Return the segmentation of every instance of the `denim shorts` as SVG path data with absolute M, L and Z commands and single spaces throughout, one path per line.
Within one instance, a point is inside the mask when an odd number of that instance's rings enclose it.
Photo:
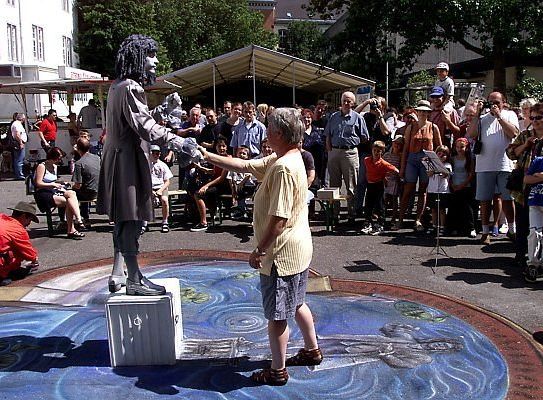
M 503 171 L 490 171 L 486 172 L 476 172 L 476 200 L 483 201 L 491 201 L 495 194 L 501 194 L 502 200 L 512 200 L 510 192 L 506 187 L 507 179 L 511 172 Z
M 429 179 L 424 165 L 421 160 L 426 157 L 427 157 L 423 151 L 415 153 L 408 153 L 407 161 L 405 169 L 405 183 L 416 183 L 418 179 L 420 183 L 427 183 Z
M 287 276 L 278 276 L 277 271 L 275 266 L 273 266 L 270 276 L 260 274 L 260 282 L 263 304 L 265 318 L 269 320 L 285 320 L 294 317 L 298 307 L 304 304 L 308 277 L 308 268 L 300 273 Z

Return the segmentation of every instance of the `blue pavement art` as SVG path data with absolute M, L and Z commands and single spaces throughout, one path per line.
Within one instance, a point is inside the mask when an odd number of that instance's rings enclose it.
M 495 346 L 483 335 L 461 320 L 421 304 L 376 296 L 347 295 L 339 293 L 308 294 L 307 299 L 315 318 L 319 342 L 325 356 L 323 363 L 315 368 L 289 367 L 291 378 L 285 387 L 255 386 L 249 379 L 251 372 L 268 365 L 267 325 L 262 312 L 258 275 L 240 261 L 200 261 L 166 266 L 146 267 L 146 275 L 156 278 L 179 278 L 182 290 L 182 313 L 187 352 L 175 366 L 110 368 L 104 307 L 107 277 L 100 281 L 100 289 L 83 307 L 43 306 L 0 307 L 0 398 L 19 399 L 156 399 L 162 397 L 190 399 L 253 399 L 257 398 L 310 399 L 504 399 L 508 388 L 508 367 Z M 300 332 L 292 323 L 290 350 L 293 354 L 302 343 Z

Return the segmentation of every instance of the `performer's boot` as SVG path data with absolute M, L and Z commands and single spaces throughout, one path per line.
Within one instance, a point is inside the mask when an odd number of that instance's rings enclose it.
M 110 292 L 114 293 L 120 290 L 124 286 L 126 286 L 126 274 L 123 267 L 124 263 L 124 258 L 119 250 L 115 248 L 114 256 L 114 260 L 111 274 L 108 281 L 108 287 Z
M 141 295 L 145 296 L 162 295 L 166 293 L 165 287 L 153 283 L 146 278 L 141 274 L 137 260 L 137 256 L 126 256 L 124 257 L 128 272 L 128 277 L 126 283 L 126 295 Z

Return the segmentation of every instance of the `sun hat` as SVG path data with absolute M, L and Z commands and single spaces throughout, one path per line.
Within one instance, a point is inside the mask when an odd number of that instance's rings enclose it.
M 21 212 L 32 216 L 32 221 L 36 222 L 34 223 L 39 223 L 39 220 L 36 215 L 36 208 L 35 206 L 31 204 L 26 202 L 20 201 L 14 207 L 10 208 L 8 206 L 8 209 Z
M 430 102 L 426 100 L 421 100 L 417 103 L 417 107 L 415 107 L 415 110 L 420 111 L 432 111 L 431 107 L 430 106 Z

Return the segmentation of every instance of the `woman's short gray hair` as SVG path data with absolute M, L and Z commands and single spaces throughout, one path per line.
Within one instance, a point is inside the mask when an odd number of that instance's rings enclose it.
M 302 140 L 305 128 L 301 118 L 301 114 L 299 110 L 294 108 L 278 108 L 268 115 L 268 127 L 280 131 L 285 141 L 292 145 L 297 144 Z
M 533 98 L 525 98 L 520 101 L 519 106 L 522 108 L 527 107 L 527 108 L 531 107 L 537 103 L 537 101 Z

